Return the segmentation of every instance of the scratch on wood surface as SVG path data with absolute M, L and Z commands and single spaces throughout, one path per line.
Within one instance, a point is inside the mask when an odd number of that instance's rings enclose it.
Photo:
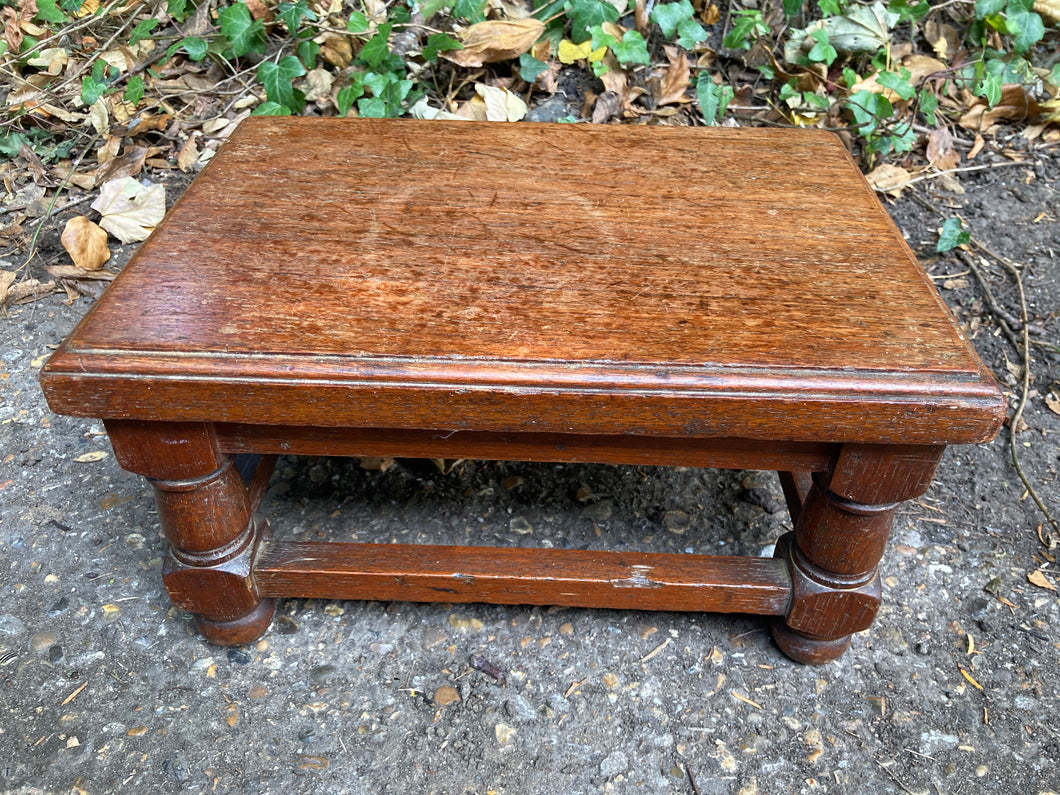
M 652 566 L 642 565 L 635 565 L 630 567 L 630 576 L 624 579 L 612 580 L 612 585 L 617 588 L 657 588 L 662 587 L 662 583 L 652 581 L 648 576 L 652 570 Z

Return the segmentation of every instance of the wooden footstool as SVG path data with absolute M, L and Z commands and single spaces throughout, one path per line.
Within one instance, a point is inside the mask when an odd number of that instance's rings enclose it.
M 163 576 L 174 603 L 193 613 L 204 636 L 220 644 L 246 644 L 267 630 L 277 597 L 509 603 L 775 615 L 773 635 L 789 657 L 814 664 L 834 659 L 872 622 L 881 599 L 878 567 L 897 503 L 925 492 L 945 445 L 988 441 L 999 430 L 1005 406 L 994 381 L 952 322 L 931 284 L 835 136 L 804 131 L 260 118 L 246 120 L 45 367 L 41 379 L 50 406 L 59 413 L 103 418 L 121 466 L 148 477 L 156 490 L 161 523 L 172 545 Z M 795 529 L 779 540 L 775 559 L 613 552 L 276 541 L 255 511 L 276 454 L 455 458 L 674 465 L 780 470 Z M 256 472 L 244 465 L 243 453 L 260 455 Z

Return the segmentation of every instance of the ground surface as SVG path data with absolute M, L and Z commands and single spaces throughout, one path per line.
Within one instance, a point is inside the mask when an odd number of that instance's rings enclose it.
M 158 572 L 164 549 L 149 488 L 107 458 L 82 464 L 74 459 L 109 448 L 99 423 L 50 415 L 35 380 L 44 359 L 90 305 L 54 296 L 13 308 L 0 325 L 0 787 L 4 792 L 497 793 L 595 792 L 768 793 L 1036 793 L 1059 789 L 1060 598 L 1026 577 L 1049 562 L 1035 532 L 1042 520 L 1011 466 L 1007 429 L 994 444 L 949 451 L 931 492 L 901 509 L 884 563 L 887 584 L 880 617 L 839 662 L 820 668 L 798 667 L 775 650 L 762 622 L 751 618 L 537 608 L 285 601 L 271 630 L 256 647 L 226 651 L 200 642 L 186 616 L 170 606 Z M 351 461 L 282 459 L 263 508 L 278 529 L 301 537 L 758 554 L 789 524 L 773 474 L 467 462 L 444 474 L 428 462 L 400 461 L 386 471 L 366 470 Z M 1039 339 L 1058 344 L 1060 295 L 1060 159 L 1041 154 L 1020 165 L 985 151 L 976 162 L 999 166 L 963 176 L 964 196 L 923 181 L 917 194 L 947 215 L 960 212 L 978 239 L 1025 267 L 1028 308 Z M 1021 355 L 1002 335 L 965 263 L 950 256 L 935 261 L 937 217 L 907 194 L 891 211 L 989 366 L 1018 396 Z M 1036 346 L 1019 455 L 1041 495 L 1057 512 L 1060 418 L 1044 401 L 1060 379 L 1057 354 Z M 1014 317 L 1020 313 L 1014 281 L 997 265 L 984 268 L 998 302 Z M 505 672 L 503 683 L 468 664 L 478 654 Z M 56 226 L 42 237 L 44 259 L 59 259 Z M 1057 583 L 1055 563 L 1044 574 Z

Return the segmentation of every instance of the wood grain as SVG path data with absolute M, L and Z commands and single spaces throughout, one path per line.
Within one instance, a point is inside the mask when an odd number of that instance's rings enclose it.
M 766 130 L 248 118 L 44 370 L 43 385 L 54 410 L 78 415 L 259 424 L 640 435 L 931 444 L 981 441 L 996 433 L 1005 407 L 991 378 L 951 322 L 939 297 L 836 138 L 821 133 Z
M 278 542 L 264 545 L 254 574 L 259 594 L 269 597 L 292 596 L 323 598 L 582 606 L 648 610 L 735 612 L 782 616 L 788 609 L 791 585 L 785 564 L 779 560 L 741 557 L 421 545 L 328 543 L 324 542 Z

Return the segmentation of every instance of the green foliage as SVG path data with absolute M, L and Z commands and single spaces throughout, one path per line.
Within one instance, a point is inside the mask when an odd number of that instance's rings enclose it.
M 754 41 L 769 32 L 769 28 L 766 24 L 761 11 L 754 9 L 736 11 L 733 16 L 732 28 L 723 41 L 724 46 L 731 49 L 750 49 Z
M 649 18 L 659 26 L 666 38 L 670 39 L 676 37 L 677 43 L 685 49 L 690 50 L 708 37 L 708 33 L 696 19 L 694 9 L 689 0 L 680 0 L 676 2 L 656 5 Z
M 218 10 L 218 21 L 221 32 L 228 41 L 228 54 L 236 58 L 251 54 L 264 54 L 266 46 L 265 30 L 262 21 L 254 20 L 245 4 L 240 1 Z
M 136 105 L 140 102 L 144 94 L 144 83 L 142 75 L 133 75 L 128 82 L 123 97 L 123 101 Z
M 938 242 L 935 250 L 940 253 L 948 251 L 961 245 L 969 243 L 971 239 L 970 233 L 964 229 L 962 220 L 958 217 L 952 217 L 945 220 L 941 229 Z
M 305 75 L 306 71 L 298 58 L 293 56 L 286 56 L 275 63 L 267 61 L 260 64 L 257 71 L 257 77 L 265 88 L 267 99 L 282 107 L 287 109 L 288 113 L 301 111 L 305 106 L 305 97 L 302 92 L 294 89 L 292 81 L 296 78 Z
M 102 60 L 96 61 L 90 74 L 85 76 L 82 80 L 81 93 L 81 99 L 84 104 L 90 106 L 100 99 L 106 91 L 107 86 L 104 80 L 104 73 L 106 65 Z
M 717 85 L 709 73 L 705 71 L 701 71 L 698 76 L 696 86 L 697 97 L 703 119 L 710 125 L 715 125 L 721 120 L 734 95 L 732 88 L 727 85 L 721 86 Z
M 455 0 L 451 10 L 452 15 L 456 18 L 465 20 L 468 22 L 473 23 L 485 20 L 485 12 L 486 0 Z
M 537 59 L 528 53 L 523 53 L 520 57 L 519 61 L 520 69 L 520 77 L 525 81 L 532 84 L 538 75 L 548 70 L 548 64 Z
M 129 45 L 132 46 L 149 37 L 151 33 L 159 24 L 159 20 L 155 18 L 148 18 L 137 23 L 130 36 Z
M 54 24 L 66 24 L 69 20 L 68 16 L 57 6 L 55 0 L 38 0 L 37 5 L 37 17 L 45 21 Z
M 422 53 L 423 59 L 430 63 L 437 62 L 438 53 L 451 50 L 462 49 L 462 45 L 458 40 L 443 33 L 437 33 L 429 36 L 423 49 Z
M 616 22 L 619 17 L 619 12 L 614 6 L 604 0 L 571 0 L 565 6 L 570 23 L 570 37 L 573 42 L 579 44 L 591 38 L 591 29 L 605 22 Z
M 838 56 L 836 49 L 830 44 L 828 32 L 824 29 L 812 31 L 811 35 L 816 43 L 811 49 L 807 56 L 810 61 L 815 62 L 822 62 L 829 66 L 835 61 Z

